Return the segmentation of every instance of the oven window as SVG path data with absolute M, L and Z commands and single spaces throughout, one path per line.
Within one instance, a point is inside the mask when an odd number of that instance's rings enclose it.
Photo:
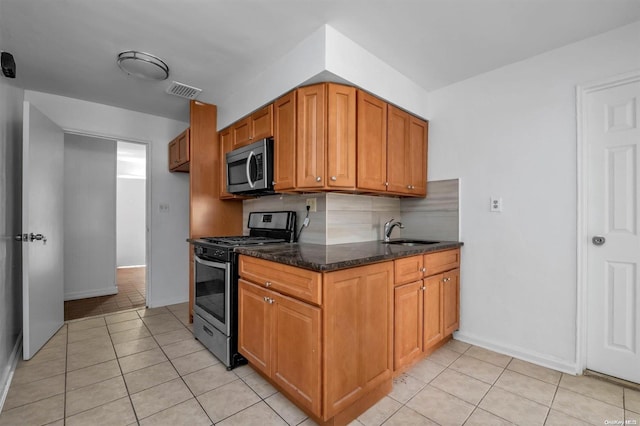
M 223 324 L 225 324 L 225 308 L 226 270 L 205 265 L 196 262 L 196 270 L 195 277 L 196 281 L 195 290 L 195 304 L 207 312 Z

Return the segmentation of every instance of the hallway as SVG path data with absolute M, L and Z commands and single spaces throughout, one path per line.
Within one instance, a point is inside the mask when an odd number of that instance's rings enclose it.
M 90 298 L 66 301 L 64 303 L 64 319 L 65 321 L 121 311 L 133 308 L 144 307 L 146 302 L 146 290 L 145 286 L 146 278 L 146 267 L 142 266 L 140 267 L 124 268 L 118 268 L 116 274 L 118 293 L 113 295 L 94 297 Z

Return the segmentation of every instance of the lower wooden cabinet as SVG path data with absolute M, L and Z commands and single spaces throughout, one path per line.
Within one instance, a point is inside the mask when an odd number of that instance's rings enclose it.
M 395 260 L 396 284 L 394 291 L 394 370 L 399 371 L 413 364 L 432 350 L 459 328 L 459 291 L 460 287 L 459 258 L 459 249 L 424 255 L 413 258 Z M 428 265 L 441 271 L 445 264 L 454 269 L 428 276 L 420 280 L 407 283 L 401 280 L 414 275 L 409 273 L 414 270 L 421 270 L 426 274 L 428 269 L 421 265 Z
M 239 350 L 253 366 L 275 381 L 303 406 L 314 412 L 320 412 L 320 334 L 321 320 L 320 309 L 270 290 L 265 289 L 241 279 L 239 283 Z
M 322 302 L 319 307 L 282 293 L 288 290 L 284 285 L 278 292 L 266 287 L 268 279 L 254 275 L 243 277 L 243 271 L 250 271 L 252 267 L 243 267 L 243 262 L 256 260 L 245 256 L 240 256 L 239 305 L 239 351 L 258 370 L 302 408 L 322 422 L 341 417 L 340 423 L 362 412 L 385 394 L 370 400 L 381 389 L 390 389 L 393 371 L 393 261 L 325 273 L 315 273 L 321 278 Z

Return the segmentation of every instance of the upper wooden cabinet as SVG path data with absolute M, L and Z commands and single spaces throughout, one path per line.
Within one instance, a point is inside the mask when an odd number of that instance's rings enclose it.
M 281 191 L 293 190 L 295 188 L 296 180 L 296 120 L 297 91 L 293 91 L 274 101 L 274 191 Z
M 232 129 L 233 143 L 232 148 L 236 149 L 257 140 L 273 136 L 273 104 L 271 104 L 255 112 L 233 125 Z
M 220 156 L 221 160 L 220 173 L 220 180 L 221 184 L 220 193 L 220 199 L 231 199 L 236 197 L 227 191 L 226 157 L 226 153 L 231 151 L 233 148 L 232 127 L 228 127 L 220 131 L 218 135 L 221 152 Z
M 426 197 L 427 155 L 427 145 L 428 123 L 363 91 L 358 91 L 358 140 L 357 144 L 358 158 L 358 189 L 412 196 Z
M 168 148 L 169 170 L 173 172 L 189 172 L 190 150 L 190 132 L 188 128 L 184 132 L 179 135 L 169 143 Z

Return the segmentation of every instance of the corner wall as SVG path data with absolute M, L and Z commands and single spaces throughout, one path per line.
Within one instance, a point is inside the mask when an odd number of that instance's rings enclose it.
M 149 238 L 150 242 L 149 263 L 150 272 L 148 277 L 149 287 L 148 299 L 150 308 L 188 301 L 189 247 L 186 241 L 189 234 L 189 175 L 184 173 L 172 173 L 168 172 L 167 146 L 168 142 L 187 128 L 190 124 L 165 118 L 81 100 L 32 91 L 25 91 L 25 98 L 66 131 L 114 139 L 148 143 L 149 159 L 148 169 L 150 184 Z M 168 205 L 170 209 L 160 212 L 160 204 Z
M 461 327 L 457 338 L 560 370 L 577 373 L 576 354 L 576 301 L 577 297 L 576 220 L 577 202 L 576 85 L 640 68 L 638 45 L 640 26 L 638 22 L 473 78 L 431 93 L 430 101 L 429 180 L 461 178 L 461 238 L 463 242 L 461 280 Z M 490 196 L 503 197 L 503 213 L 490 213 L 489 205 Z
M 21 213 L 22 167 L 22 123 L 24 91 L 9 84 L 0 76 L 0 139 L 0 301 L 0 410 L 6 395 L 13 366 L 20 354 L 20 338 L 22 331 L 22 267 L 21 244 L 14 240 L 14 236 L 21 233 L 22 217 Z

